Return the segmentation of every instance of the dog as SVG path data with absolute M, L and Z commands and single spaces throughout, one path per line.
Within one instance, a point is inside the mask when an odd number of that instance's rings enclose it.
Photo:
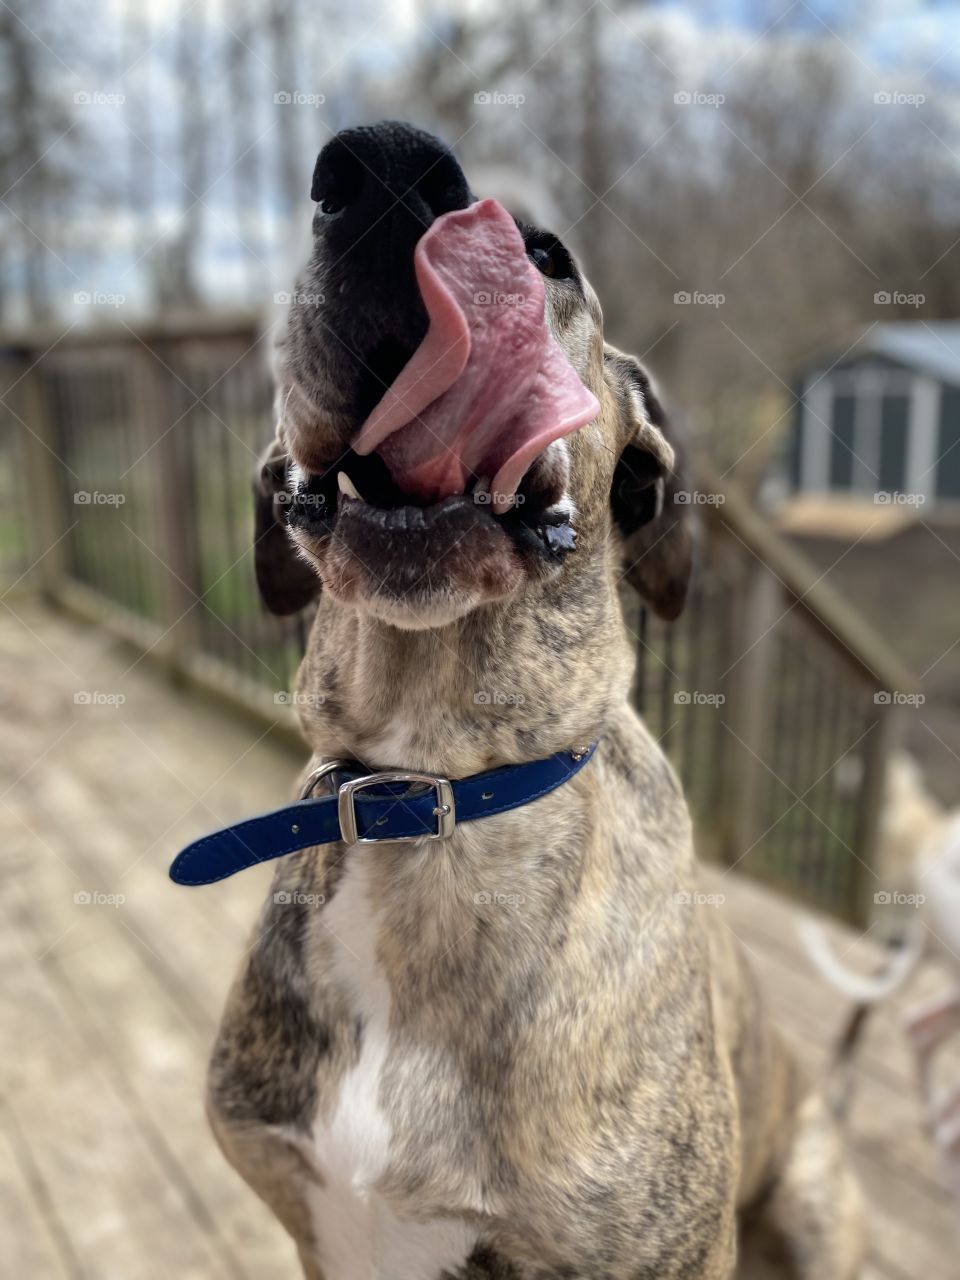
M 960 1086 L 941 1091 L 934 1077 L 934 1057 L 950 1036 L 960 1033 L 960 918 L 960 808 L 947 809 L 927 788 L 919 762 L 904 751 L 897 751 L 888 760 L 878 832 L 877 866 L 880 882 L 886 886 L 879 905 L 896 910 L 896 932 L 889 944 L 889 960 L 879 973 L 868 975 L 851 969 L 836 956 L 822 927 L 814 920 L 805 921 L 800 933 L 814 966 L 828 982 L 855 1002 L 834 1051 L 834 1111 L 842 1117 L 851 1101 L 853 1059 L 868 1018 L 877 1005 L 905 987 L 924 958 L 939 957 L 955 972 L 955 980 L 941 996 L 908 1008 L 903 1025 L 913 1056 L 919 1088 L 927 1108 L 930 1128 L 946 1184 L 960 1207 Z
M 765 1019 L 755 983 L 729 931 L 696 911 L 691 824 L 675 774 L 628 700 L 632 660 L 616 588 L 624 573 L 658 615 L 673 618 L 682 610 L 695 547 L 686 506 L 673 502 L 684 483 L 662 407 L 641 364 L 605 343 L 599 301 L 561 240 L 475 198 L 454 155 L 433 136 L 390 121 L 340 132 L 321 150 L 313 177 L 314 251 L 296 289 L 277 359 L 278 432 L 258 479 L 256 570 L 267 606 L 284 615 L 316 605 L 296 703 L 315 766 L 348 757 L 371 769 L 437 770 L 450 779 L 598 745 L 576 776 L 534 802 L 414 843 L 334 844 L 285 856 L 226 1008 L 210 1062 L 208 1112 L 223 1153 L 291 1233 L 308 1280 L 717 1280 L 735 1273 L 739 1223 L 759 1219 L 776 1231 L 800 1280 L 850 1280 L 859 1274 L 862 1244 L 859 1194 L 827 1110 Z M 536 370 L 485 321 L 470 350 L 491 344 L 485 367 L 446 368 L 458 339 L 441 288 L 420 272 L 427 239 L 478 305 L 487 295 L 471 274 L 493 260 L 515 282 Z M 542 449 L 522 418 L 515 438 L 450 442 L 479 400 L 508 398 L 520 380 L 547 410 Z M 433 404 L 438 366 L 450 386 Z

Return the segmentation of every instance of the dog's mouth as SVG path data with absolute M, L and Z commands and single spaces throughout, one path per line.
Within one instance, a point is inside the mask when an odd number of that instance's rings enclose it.
M 477 480 L 469 493 L 453 494 L 433 502 L 425 502 L 399 488 L 382 458 L 375 454 L 363 456 L 351 449 L 323 474 L 310 474 L 296 467 L 289 501 L 288 526 L 301 535 L 301 544 L 319 546 L 334 535 L 346 536 L 348 527 L 365 525 L 373 539 L 378 534 L 404 536 L 432 530 L 440 538 L 444 532 L 463 532 L 464 512 L 471 516 L 470 524 L 486 530 L 499 530 L 521 550 L 559 559 L 575 546 L 576 534 L 571 518 L 572 510 L 564 491 L 566 462 L 564 453 L 551 456 L 549 451 L 527 475 L 513 496 L 511 507 L 502 517 L 494 516 L 492 494 L 486 481 Z
M 548 327 L 544 280 L 532 264 L 515 221 L 496 201 L 485 200 L 437 216 L 417 243 L 414 258 L 417 281 L 428 320 L 425 336 L 409 351 L 397 340 L 369 355 L 366 368 L 385 389 L 358 428 L 347 452 L 321 469 L 312 455 L 299 460 L 288 521 L 304 553 L 316 560 L 328 589 L 342 594 L 387 596 L 408 602 L 433 596 L 477 602 L 506 594 L 517 587 L 532 564 L 553 565 L 572 550 L 576 540 L 568 494 L 568 450 L 563 438 L 597 416 L 599 404 L 581 381 Z
M 376 454 L 362 456 L 351 450 L 323 474 L 309 474 L 295 468 L 287 520 L 301 551 L 314 563 L 330 593 L 350 602 L 365 601 L 391 620 L 408 626 L 431 625 L 461 614 L 477 604 L 510 595 L 531 574 L 542 576 L 559 567 L 576 545 L 576 531 L 565 492 L 566 456 L 549 451 L 526 475 L 508 512 L 499 517 L 493 513 L 490 489 L 478 480 L 471 492 L 450 495 L 430 503 L 404 492 L 394 481 L 384 460 Z

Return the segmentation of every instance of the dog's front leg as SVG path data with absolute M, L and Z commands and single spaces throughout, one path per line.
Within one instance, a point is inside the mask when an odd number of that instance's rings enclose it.
M 211 1126 L 224 1155 L 237 1171 L 274 1213 L 294 1241 L 305 1280 L 337 1280 L 326 1275 L 319 1262 L 310 1209 L 311 1193 L 318 1184 L 319 1176 L 307 1147 L 293 1135 L 267 1125 L 230 1123 L 210 1104 L 208 1111 Z
M 491 1249 L 477 1248 L 465 1264 L 453 1271 L 444 1271 L 436 1280 L 592 1280 L 595 1273 L 591 1268 L 574 1272 L 568 1267 L 556 1268 L 515 1263 Z M 630 1280 L 656 1276 L 657 1280 L 667 1280 L 667 1276 L 697 1276 L 697 1280 L 733 1280 L 735 1260 L 734 1249 L 725 1242 L 715 1258 L 709 1259 L 702 1264 L 703 1268 L 693 1272 L 682 1261 L 677 1269 L 652 1271 L 631 1269 L 622 1274 L 630 1276 Z M 604 1275 L 615 1274 L 608 1271 Z
M 960 992 L 950 991 L 943 996 L 910 1010 L 905 1019 L 905 1029 L 913 1049 L 922 1086 L 928 1092 L 931 1060 L 935 1051 L 946 1038 L 955 1031 L 960 1030 Z
M 960 1030 L 960 992 L 951 991 L 937 999 L 909 1011 L 905 1020 L 905 1027 L 914 1055 L 920 1089 L 927 1107 L 930 1126 L 946 1184 L 956 1201 L 960 1204 L 960 1089 L 954 1089 L 945 1096 L 936 1096 L 933 1075 L 933 1060 L 935 1053 L 948 1037 Z
M 494 1243 L 478 1243 L 462 1265 L 443 1270 L 435 1280 L 595 1280 L 602 1274 L 605 1280 L 700 1280 L 733 1280 L 737 1260 L 738 1236 L 735 1208 L 731 1201 L 706 1236 L 695 1232 L 682 1241 L 664 1239 L 660 1248 L 642 1248 L 643 1258 L 624 1241 L 618 1250 L 612 1247 L 617 1230 L 615 1218 L 606 1224 L 584 1220 L 577 1245 L 563 1260 L 538 1261 L 532 1241 L 540 1237 L 513 1224 L 505 1244 L 501 1235 L 483 1236 Z M 628 1207 L 624 1206 L 619 1221 L 621 1226 Z M 650 1231 L 655 1237 L 658 1228 L 652 1224 Z

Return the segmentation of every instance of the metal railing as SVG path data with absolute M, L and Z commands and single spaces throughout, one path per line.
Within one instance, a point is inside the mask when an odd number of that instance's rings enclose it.
M 0 572 L 37 585 L 50 599 L 124 635 L 177 678 L 210 689 L 291 735 L 297 733 L 283 695 L 292 688 L 307 629 L 304 618 L 280 621 L 263 613 L 253 581 L 251 481 L 256 457 L 270 435 L 270 389 L 262 337 L 252 318 L 176 327 L 73 333 L 54 342 L 39 335 L 0 342 Z M 881 695 L 913 688 L 910 677 L 804 561 L 729 487 L 701 475 L 698 506 L 703 518 L 700 556 L 687 610 L 677 623 L 665 625 L 646 613 L 632 589 L 624 588 L 624 616 L 637 641 L 636 703 L 678 769 L 691 801 L 703 854 L 764 878 L 824 909 L 856 921 L 867 919 L 876 882 L 871 868 L 886 756 L 893 738 L 895 704 Z M 857 759 L 855 771 L 837 767 L 844 756 Z

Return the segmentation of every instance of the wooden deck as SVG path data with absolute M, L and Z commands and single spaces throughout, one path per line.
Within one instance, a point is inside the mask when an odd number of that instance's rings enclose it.
M 206 1128 L 201 1105 L 203 1070 L 218 1013 L 270 876 L 267 868 L 207 889 L 183 891 L 165 880 L 169 857 L 183 842 L 214 826 L 272 805 L 289 793 L 298 762 L 246 725 L 160 684 L 147 668 L 96 630 L 84 630 L 22 599 L 0 605 L 0 832 L 4 854 L 0 893 L 0 961 L 4 976 L 0 998 L 0 1232 L 5 1276 L 105 1280 L 295 1277 L 298 1273 L 284 1233 L 223 1162 Z M 893 1007 L 870 1024 L 858 1074 L 849 1135 L 871 1206 L 871 1276 L 948 1280 L 959 1275 L 957 1214 L 939 1182 Z M 706 888 L 725 893 L 724 918 L 753 954 L 779 1021 L 813 1070 L 820 1070 L 845 1004 L 811 975 L 793 933 L 794 908 L 755 884 L 711 870 Z M 915 982 L 910 995 L 936 990 L 943 980 L 931 966 Z M 122 895 L 122 901 L 84 901 L 82 895 Z

